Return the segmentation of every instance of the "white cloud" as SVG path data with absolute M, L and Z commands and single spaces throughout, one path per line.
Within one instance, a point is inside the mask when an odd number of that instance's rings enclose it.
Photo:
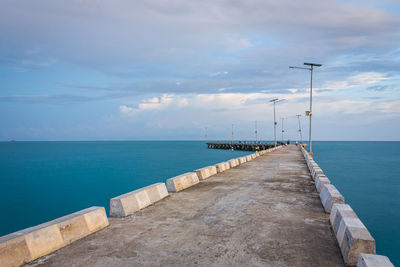
M 308 100 L 309 96 L 307 92 L 305 93 L 292 94 L 244 93 L 219 93 L 215 94 L 181 95 L 163 95 L 159 98 L 143 99 L 136 109 L 125 105 L 120 106 L 120 114 L 134 115 L 140 112 L 156 111 L 163 116 L 167 114 L 172 117 L 179 115 L 180 121 L 196 119 L 189 116 L 195 113 L 201 114 L 202 120 L 213 120 L 226 118 L 228 120 L 246 121 L 250 118 L 263 119 L 267 116 L 271 115 L 272 107 L 269 100 L 275 97 L 286 100 L 278 104 L 279 113 L 289 116 L 301 113 L 308 109 Z M 400 115 L 400 101 L 393 101 L 389 102 L 349 100 L 336 97 L 325 97 L 316 95 L 314 98 L 314 112 L 321 116 L 330 116 L 333 114 L 359 114 L 372 112 L 382 116 L 392 115 L 395 114 Z M 157 116 L 154 112 L 151 116 Z
M 226 45 L 229 51 L 235 51 L 239 50 L 253 47 L 255 45 L 246 38 L 228 38 L 226 42 Z
M 144 111 L 163 110 L 169 108 L 174 108 L 172 109 L 181 108 L 187 106 L 188 102 L 186 98 L 168 94 L 161 95 L 163 96 L 144 99 L 138 104 L 136 108 L 134 107 L 130 107 L 126 105 L 122 105 L 119 107 L 120 113 L 126 115 L 131 115 L 129 116 L 135 115 L 139 112 Z
M 339 90 L 352 88 L 360 86 L 365 86 L 381 82 L 389 79 L 387 75 L 387 74 L 380 73 L 374 72 L 364 72 L 349 77 L 345 80 L 341 81 L 335 81 L 327 82 L 323 87 L 318 89 L 331 90 Z

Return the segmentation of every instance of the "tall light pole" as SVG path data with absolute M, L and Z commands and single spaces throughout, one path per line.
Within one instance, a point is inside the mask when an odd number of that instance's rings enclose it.
M 274 146 L 278 145 L 277 144 L 276 137 L 276 124 L 277 126 L 276 117 L 275 104 L 278 102 L 285 100 L 283 99 L 280 100 L 277 98 L 270 100 L 270 102 L 273 102 L 274 106 L 273 104 L 274 110 Z
M 281 118 L 282 122 L 281 128 L 282 130 L 282 140 L 281 138 L 283 144 L 284 142 L 284 119 L 286 118 Z
M 234 124 L 232 124 L 232 133 L 231 146 L 233 144 L 234 134 Z
M 255 121 L 255 132 L 256 144 L 258 141 L 258 134 L 257 125 L 257 121 Z
M 300 141 L 299 139 L 301 145 L 303 142 L 302 136 L 302 132 L 301 128 L 300 119 L 301 115 L 299 114 L 297 115 L 296 116 L 298 120 L 299 127 L 298 131 L 300 136 Z
M 313 71 L 314 67 L 321 67 L 322 65 L 323 64 L 313 63 L 309 63 L 305 62 L 304 65 L 309 66 L 311 67 L 301 67 L 289 66 L 289 68 L 302 69 L 309 70 L 311 75 L 310 82 L 310 108 L 307 112 L 306 110 L 306 115 L 309 116 L 309 151 L 312 156 L 312 87 L 313 75 Z

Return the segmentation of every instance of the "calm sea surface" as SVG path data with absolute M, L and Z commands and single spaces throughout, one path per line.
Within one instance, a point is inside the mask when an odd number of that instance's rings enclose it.
M 208 150 L 204 142 L 180 141 L 114 141 L 110 142 L 0 142 L 0 208 L 1 212 L 0 227 L 0 236 L 25 228 L 39 224 L 76 211 L 92 206 L 104 206 L 108 212 L 110 198 L 120 195 L 157 182 L 162 182 L 171 177 L 190 171 L 249 153 L 241 151 L 219 150 Z
M 345 202 L 350 205 L 366 226 L 376 240 L 377 250 L 377 254 L 387 255 L 395 266 L 400 266 L 400 147 L 400 142 L 313 142 L 313 146 L 314 158 L 331 181 L 345 197 Z
M 156 182 L 164 182 L 168 178 L 202 167 L 246 154 L 242 151 L 208 150 L 202 141 L 142 141 L 122 142 L 0 142 L 0 207 L 1 211 L 0 236 L 25 228 L 36 225 L 90 206 L 103 206 L 108 210 L 110 198 Z M 394 264 L 400 265 L 400 254 L 395 253 L 400 250 L 400 157 L 400 142 L 313 142 L 315 159 L 335 186 L 338 188 L 377 241 L 377 253 L 389 256 Z

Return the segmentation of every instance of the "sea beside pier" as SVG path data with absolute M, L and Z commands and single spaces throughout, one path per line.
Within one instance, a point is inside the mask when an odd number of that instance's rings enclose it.
M 158 183 L 110 199 L 110 213 L 113 218 L 107 218 L 104 207 L 92 207 L 38 226 L 1 237 L 0 257 L 2 266 L 13 266 L 36 260 L 34 264 L 39 266 L 92 265 L 108 265 L 123 266 L 131 264 L 160 265 L 228 265 L 332 266 L 392 266 L 388 257 L 375 255 L 376 241 L 343 196 L 325 175 L 323 171 L 301 146 L 291 146 L 271 148 L 170 178 L 166 183 Z

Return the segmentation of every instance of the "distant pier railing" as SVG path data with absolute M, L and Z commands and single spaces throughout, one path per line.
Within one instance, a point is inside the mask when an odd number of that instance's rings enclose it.
M 274 147 L 274 143 L 264 143 L 256 142 L 258 143 L 252 142 L 206 142 L 207 147 L 213 149 L 232 149 L 237 150 L 256 151 L 265 150 Z

